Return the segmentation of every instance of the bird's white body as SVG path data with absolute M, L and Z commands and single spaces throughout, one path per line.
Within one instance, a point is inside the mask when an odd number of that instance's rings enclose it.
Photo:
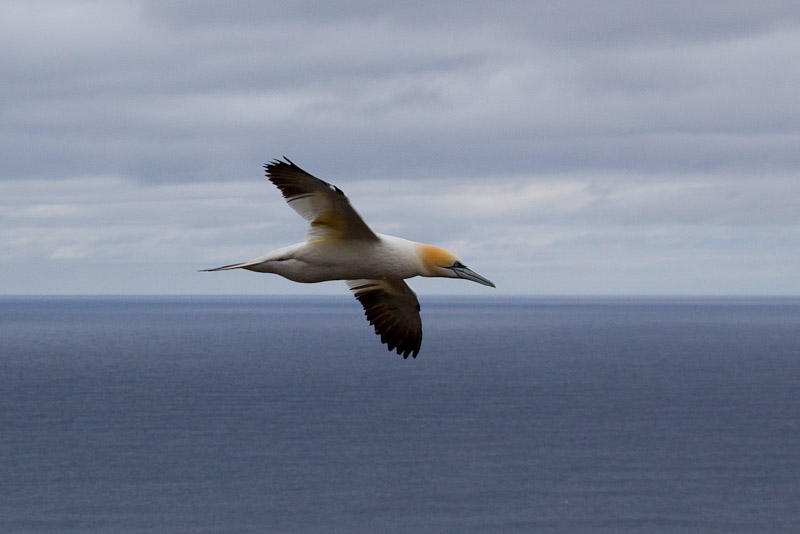
M 398 354 L 417 356 L 421 343 L 422 333 L 419 304 L 415 294 L 404 280 L 416 276 L 463 278 L 494 287 L 493 283 L 464 266 L 455 255 L 441 248 L 373 232 L 353 209 L 344 193 L 336 187 L 309 174 L 287 160 L 273 162 L 265 166 L 270 180 L 280 189 L 290 206 L 310 223 L 304 242 L 276 249 L 252 260 L 216 268 L 211 271 L 238 269 L 277 274 L 294 282 L 311 283 L 333 280 L 345 280 L 363 306 L 368 319 L 390 350 L 397 349 Z
M 389 279 L 405 279 L 417 276 L 430 276 L 421 258 L 424 245 L 394 236 L 377 234 L 378 240 L 370 241 L 335 239 L 321 239 L 299 243 L 271 251 L 264 255 L 235 267 L 263 273 L 274 273 L 296 282 L 313 283 L 331 280 L 345 280 L 368 279 L 382 280 Z

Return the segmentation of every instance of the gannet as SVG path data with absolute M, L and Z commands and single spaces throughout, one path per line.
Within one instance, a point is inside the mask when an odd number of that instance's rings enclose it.
M 415 359 L 421 347 L 422 333 L 419 302 L 414 292 L 404 280 L 414 276 L 460 278 L 495 287 L 492 282 L 466 267 L 456 255 L 441 248 L 373 232 L 354 209 L 345 195 L 339 188 L 311 175 L 284 157 L 285 161 L 274 160 L 264 166 L 268 179 L 278 187 L 289 206 L 310 223 L 304 242 L 280 248 L 248 261 L 205 270 L 210 271 L 241 269 L 263 273 L 274 273 L 296 282 L 311 283 L 333 280 L 344 280 L 364 309 L 366 317 L 389 351 L 395 350 L 406 359 L 410 353 Z

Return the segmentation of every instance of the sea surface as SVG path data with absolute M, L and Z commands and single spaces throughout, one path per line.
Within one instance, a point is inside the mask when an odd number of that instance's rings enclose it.
M 800 533 L 800 298 L 498 298 L 421 296 L 425 338 L 418 358 L 405 360 L 381 346 L 354 298 L 343 297 L 0 297 L 0 533 Z

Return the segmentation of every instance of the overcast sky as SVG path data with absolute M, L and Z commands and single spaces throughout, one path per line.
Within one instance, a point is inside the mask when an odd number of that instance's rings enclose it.
M 786 1 L 366 2 L 158 2 L 0 2 L 0 293 L 347 293 L 341 281 L 308 286 L 249 272 L 200 273 L 196 270 L 253 258 L 268 250 L 302 240 L 307 225 L 263 176 L 263 163 L 284 155 L 316 176 L 340 186 L 373 230 L 450 248 L 472 268 L 497 283 L 498 290 L 454 280 L 413 280 L 418 292 L 496 294 L 800 294 L 800 2 Z

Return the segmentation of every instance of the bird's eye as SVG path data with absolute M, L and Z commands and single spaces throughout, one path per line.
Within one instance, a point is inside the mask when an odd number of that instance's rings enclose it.
M 455 261 L 451 268 L 463 268 L 465 267 L 461 262 L 457 261 Z

